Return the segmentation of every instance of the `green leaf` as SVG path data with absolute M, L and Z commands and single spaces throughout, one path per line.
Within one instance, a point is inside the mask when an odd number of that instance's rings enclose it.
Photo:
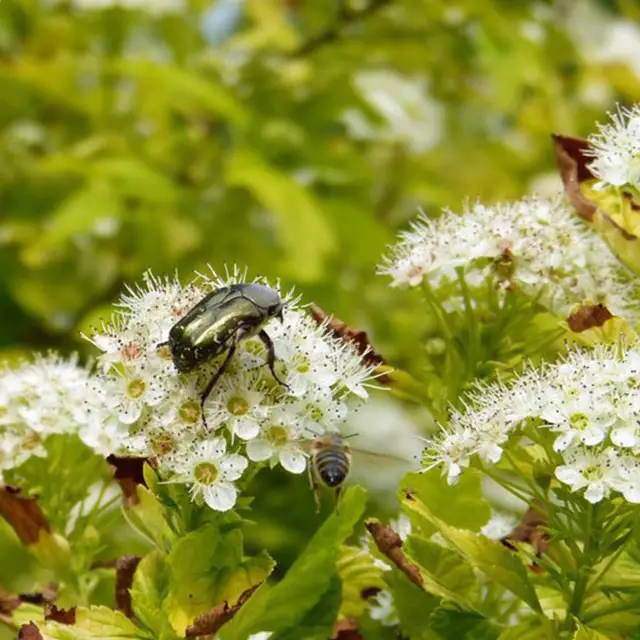
M 287 258 L 283 267 L 296 276 L 299 280 L 312 281 L 318 279 L 322 274 L 325 261 L 328 255 L 335 247 L 335 241 L 332 230 L 327 224 L 320 205 L 312 195 L 284 172 L 268 164 L 255 154 L 247 150 L 238 150 L 230 160 L 227 169 L 227 179 L 230 184 L 248 189 L 254 196 L 274 217 L 278 227 L 279 237 Z
M 169 593 L 170 570 L 165 557 L 159 550 L 155 549 L 145 556 L 137 567 L 130 592 L 132 601 L 132 607 L 137 620 L 157 637 L 170 638 L 170 637 L 179 638 L 173 632 L 170 625 L 164 603 Z
M 164 63 L 160 64 L 137 60 L 127 60 L 119 62 L 116 66 L 117 71 L 136 78 L 141 85 L 149 89 L 149 94 L 154 101 L 167 100 L 176 106 L 197 107 L 206 109 L 213 113 L 224 117 L 236 125 L 244 128 L 248 123 L 249 118 L 247 112 L 239 100 L 219 83 L 210 77 L 205 78 L 193 72 Z
M 361 595 L 372 589 L 384 589 L 386 585 L 383 576 L 383 570 L 375 564 L 374 559 L 369 553 L 363 552 L 362 548 L 343 545 L 340 551 L 340 555 L 337 565 L 338 572 L 342 583 L 342 604 L 340 610 L 341 616 L 357 618 L 364 614 L 368 607 L 368 601 Z
M 325 640 L 331 637 L 334 624 L 337 618 L 342 598 L 341 582 L 338 576 L 334 575 L 328 588 L 313 608 L 309 610 L 302 620 L 298 621 L 294 626 L 270 636 L 270 640 L 299 640 L 303 638 L 307 640 Z
M 352 532 L 356 524 L 363 514 L 366 501 L 366 491 L 358 486 L 348 488 L 341 501 L 339 512 L 332 513 L 318 530 L 304 551 L 297 559 L 280 583 L 269 589 L 260 588 L 242 608 L 232 621 L 221 629 L 220 636 L 223 640 L 240 640 L 260 631 L 280 632 L 284 630 L 294 628 L 320 600 L 328 589 L 337 571 L 336 565 L 339 557 L 340 546 Z
M 545 627 L 537 620 L 532 620 L 518 624 L 502 631 L 497 640 L 539 640 L 548 636 L 545 631 Z
M 186 535 L 176 542 L 168 558 L 171 574 L 171 585 L 168 603 L 168 613 L 171 624 L 177 634 L 182 635 L 195 617 L 207 612 L 215 606 L 226 601 L 232 606 L 243 592 L 265 580 L 272 570 L 274 563 L 265 551 L 253 558 L 243 559 L 242 550 L 243 545 L 241 532 L 238 528 L 222 531 L 217 524 L 209 524 Z
M 162 551 L 168 551 L 175 539 L 175 534 L 165 520 L 165 510 L 152 492 L 142 485 L 136 485 L 136 492 L 138 503 L 124 510 L 125 517 L 130 525 Z
M 502 545 L 483 536 L 472 532 L 450 526 L 438 518 L 414 495 L 403 499 L 403 503 L 408 512 L 415 514 L 435 528 L 445 540 L 455 548 L 468 562 L 528 604 L 534 611 L 541 612 L 541 606 L 526 569 L 518 557 Z
M 402 548 L 409 558 L 417 564 L 420 569 L 424 584 L 424 589 L 436 597 L 453 602 L 460 607 L 468 611 L 475 611 L 478 615 L 482 610 L 481 587 L 469 563 L 456 552 L 436 543 L 411 534 Z
M 438 640 L 441 636 L 431 629 L 431 614 L 439 607 L 441 599 L 420 589 L 407 578 L 405 574 L 394 568 L 388 580 L 394 603 L 398 616 L 402 632 L 413 640 Z
M 121 156 L 108 158 L 93 162 L 90 166 L 90 173 L 95 179 L 107 180 L 111 187 L 122 197 L 133 197 L 146 202 L 169 204 L 177 200 L 180 195 L 179 189 L 164 175 L 133 156 Z
M 435 517 L 452 526 L 477 531 L 490 520 L 491 510 L 482 493 L 481 475 L 473 470 L 468 470 L 456 485 L 449 485 L 437 468 L 424 473 L 409 473 L 402 480 L 400 486 L 412 490 Z M 427 520 L 418 518 L 418 523 L 424 534 L 428 536 L 435 532 L 434 526 Z M 413 515 L 414 511 L 408 514 Z
M 79 189 L 69 196 L 50 216 L 42 242 L 61 242 L 73 237 L 78 234 L 91 231 L 98 220 L 105 219 L 119 219 L 123 213 L 121 199 L 105 184 L 96 183 L 87 185 Z
M 609 640 L 609 636 L 607 636 L 599 632 L 581 625 L 579 625 L 577 630 L 573 636 L 572 640 Z
M 67 625 L 49 621 L 39 627 L 43 640 L 88 640 L 92 639 L 101 640 L 114 640 L 131 639 L 154 640 L 153 636 L 135 626 L 123 613 L 103 607 L 80 608 L 76 608 L 76 619 L 74 624 Z
M 472 612 L 456 610 L 440 607 L 434 611 L 431 617 L 430 622 L 432 630 L 439 634 L 444 638 L 454 638 L 457 640 L 494 640 L 499 637 L 500 631 L 497 626 L 482 616 Z

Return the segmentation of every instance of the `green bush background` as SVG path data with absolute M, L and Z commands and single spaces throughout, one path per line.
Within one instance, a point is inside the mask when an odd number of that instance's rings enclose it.
M 85 10 L 69 2 L 0 1 L 0 359 L 11 362 L 36 350 L 80 351 L 85 358 L 96 354 L 78 335 L 111 315 L 110 305 L 127 284 L 138 281 L 145 269 L 190 278 L 191 271 L 237 265 L 281 282 L 351 324 L 368 331 L 376 347 L 394 365 L 413 371 L 419 368 L 430 325 L 415 294 L 394 291 L 374 271 L 385 248 L 421 207 L 430 215 L 477 197 L 489 202 L 518 197 L 535 187 L 551 192 L 560 186 L 555 176 L 549 133 L 586 135 L 615 103 L 640 101 L 639 33 L 640 7 L 632 0 L 531 2 L 522 0 L 373 0 L 369 1 L 307 0 L 186 1 L 179 14 L 163 15 L 118 7 Z M 305 479 L 272 473 L 265 488 L 263 474 L 256 479 L 256 520 L 261 522 L 260 539 L 285 569 L 318 523 Z M 0 566 L 23 563 L 6 534 L 0 549 Z

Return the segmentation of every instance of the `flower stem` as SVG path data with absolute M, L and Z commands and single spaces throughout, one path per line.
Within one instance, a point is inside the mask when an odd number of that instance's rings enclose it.
M 567 620 L 572 629 L 575 624 L 575 620 L 579 617 L 582 607 L 593 562 L 591 555 L 593 550 L 592 547 L 594 524 L 597 514 L 597 505 L 589 503 L 587 510 L 587 518 L 585 532 L 585 541 L 583 551 L 576 560 L 578 567 L 576 581 L 567 613 Z

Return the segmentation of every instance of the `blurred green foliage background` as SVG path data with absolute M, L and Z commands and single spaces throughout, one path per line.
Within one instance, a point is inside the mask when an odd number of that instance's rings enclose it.
M 137 281 L 145 269 L 189 277 L 193 269 L 238 264 L 291 286 L 336 315 L 371 332 L 378 347 L 395 365 L 409 366 L 420 354 L 415 340 L 424 329 L 413 312 L 415 297 L 392 291 L 374 272 L 384 248 L 420 207 L 435 215 L 442 206 L 458 207 L 465 197 L 493 200 L 519 196 L 531 188 L 556 189 L 549 139 L 552 130 L 585 135 L 616 101 L 631 102 L 639 98 L 640 5 L 632 1 L 362 0 L 1 0 L 0 5 L 0 349 L 4 357 L 37 349 L 88 350 L 78 333 L 110 315 L 109 305 L 127 282 Z
M 394 291 L 374 271 L 386 246 L 421 208 L 435 216 L 443 206 L 458 207 L 466 197 L 494 200 L 518 197 L 533 189 L 549 194 L 561 190 L 553 165 L 550 132 L 586 135 L 615 103 L 640 101 L 640 4 L 629 0 L 0 0 L 0 358 L 11 361 L 34 350 L 93 351 L 79 334 L 111 316 L 111 305 L 126 284 L 135 282 L 146 269 L 190 278 L 193 270 L 238 265 L 291 287 L 350 324 L 367 330 L 377 350 L 393 365 L 413 371 L 420 366 L 429 323 L 416 293 Z M 266 545 L 285 568 L 317 522 L 305 479 L 272 474 L 271 489 L 255 508 L 262 525 L 255 546 Z M 281 524 L 281 515 L 292 502 L 301 505 Z

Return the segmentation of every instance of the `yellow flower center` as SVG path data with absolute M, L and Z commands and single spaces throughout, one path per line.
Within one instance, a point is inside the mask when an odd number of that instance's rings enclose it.
M 196 424 L 200 419 L 200 406 L 198 402 L 192 401 L 188 401 L 181 406 L 179 411 L 179 415 L 182 421 L 188 424 Z
M 266 439 L 272 444 L 277 447 L 283 446 L 287 443 L 288 439 L 287 431 L 283 426 L 274 425 L 269 427 L 266 431 Z
M 586 415 L 582 413 L 578 413 L 572 415 L 569 420 L 571 427 L 579 431 L 583 431 L 589 425 L 589 421 Z
M 240 396 L 233 396 L 228 400 L 227 405 L 227 410 L 233 415 L 237 416 L 246 414 L 249 410 L 249 405 L 246 399 Z
M 145 391 L 146 387 L 146 383 L 141 379 L 135 379 L 130 382 L 127 386 L 127 395 L 133 399 L 137 399 L 142 396 Z
M 153 438 L 150 443 L 153 451 L 158 455 L 165 455 L 173 451 L 175 447 L 175 442 L 173 436 L 167 433 L 163 433 Z
M 218 469 L 213 463 L 207 462 L 197 464 L 194 470 L 194 477 L 197 482 L 207 485 L 213 485 L 218 477 Z

